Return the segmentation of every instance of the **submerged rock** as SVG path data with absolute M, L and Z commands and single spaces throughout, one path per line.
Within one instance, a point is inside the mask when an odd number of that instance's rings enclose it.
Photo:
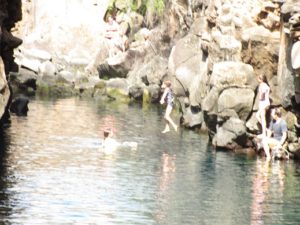
M 16 97 L 12 102 L 10 106 L 10 111 L 18 116 L 27 116 L 27 113 L 29 109 L 28 107 L 29 99 L 26 97 Z

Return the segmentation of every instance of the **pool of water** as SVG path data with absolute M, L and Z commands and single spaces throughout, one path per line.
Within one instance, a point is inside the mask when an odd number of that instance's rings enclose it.
M 54 100 L 30 100 L 28 117 L 11 117 L 11 123 L 1 134 L 0 183 L 0 224 L 7 224 L 173 224 L 215 224 L 300 224 L 300 167 L 292 161 L 267 163 L 261 158 L 250 158 L 212 149 L 205 134 L 198 134 L 192 131 L 181 129 L 177 132 L 173 131 L 164 135 L 160 133 L 163 128 L 163 109 L 159 106 L 143 107 L 139 105 L 129 105 L 103 104 L 92 101 L 71 98 Z M 108 127 L 113 128 L 116 137 L 120 142 L 133 141 L 138 143 L 137 150 L 121 149 L 109 153 L 101 151 L 102 130 Z M 179 115 L 175 115 L 177 122 Z

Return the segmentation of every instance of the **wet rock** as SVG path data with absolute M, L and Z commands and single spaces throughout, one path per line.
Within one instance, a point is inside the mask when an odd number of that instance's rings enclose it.
M 18 97 L 13 100 L 10 106 L 10 111 L 11 113 L 15 113 L 18 116 L 27 116 L 27 113 L 29 109 L 28 107 L 29 99 L 26 97 L 21 96 L 23 97 Z
M 14 72 L 12 72 L 9 74 L 9 78 L 8 80 L 12 89 L 13 94 L 21 93 L 25 95 L 34 95 L 35 91 L 37 87 L 36 82 L 38 75 L 32 71 L 31 70 L 27 70 L 21 67 L 18 73 Z
M 1 117 L 5 114 L 6 108 L 9 102 L 10 94 L 11 94 L 9 88 L 6 78 L 5 70 L 4 65 L 4 61 L 3 63 L 1 56 L 0 59 L 0 117 Z
M 129 86 L 127 80 L 122 78 L 114 78 L 107 81 L 106 82 L 106 89 L 107 95 L 118 100 L 122 102 L 128 102 L 129 100 Z
M 201 126 L 204 121 L 203 114 L 203 112 L 198 112 L 194 113 L 191 109 L 191 107 L 188 107 L 182 118 L 182 125 L 189 128 L 194 128 L 198 126 Z
M 131 86 L 129 89 L 129 97 L 135 99 L 133 100 L 142 101 L 143 99 L 143 97 L 144 91 L 142 87 L 137 85 L 133 85 L 135 86 Z
M 222 126 L 222 127 L 217 128 L 217 132 L 214 138 L 213 143 L 214 143 L 219 147 L 223 147 L 227 148 L 229 147 L 232 149 L 236 147 L 237 145 L 244 146 L 246 141 L 247 141 L 246 134 L 246 127 L 244 123 L 244 122 L 239 119 L 235 118 L 231 118 L 225 122 Z
M 148 90 L 151 104 L 152 103 L 158 103 L 160 99 L 161 95 L 161 89 L 159 85 L 153 84 L 154 85 L 150 85 L 145 88 L 147 90 Z

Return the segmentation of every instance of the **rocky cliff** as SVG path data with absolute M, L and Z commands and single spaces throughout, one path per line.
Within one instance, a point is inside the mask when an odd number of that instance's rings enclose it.
M 258 107 L 257 84 L 256 77 L 262 73 L 267 76 L 271 89 L 271 107 L 278 106 L 284 108 L 285 118 L 288 122 L 290 149 L 297 148 L 300 95 L 299 74 L 300 58 L 300 2 L 296 0 L 198 0 L 184 1 L 180 0 L 170 1 L 154 0 L 152 5 L 144 5 L 145 1 L 129 1 L 117 0 L 86 3 L 79 1 L 61 1 L 55 5 L 55 12 L 37 1 L 25 1 L 28 17 L 18 31 L 24 39 L 24 44 L 16 54 L 19 65 L 31 71 L 31 75 L 23 71 L 27 78 L 21 82 L 25 83 L 29 80 L 36 80 L 38 88 L 53 83 L 60 93 L 67 91 L 81 95 L 90 96 L 100 100 L 111 99 L 133 99 L 145 102 L 157 102 L 160 95 L 160 85 L 163 79 L 171 79 L 182 116 L 182 125 L 189 128 L 207 129 L 214 145 L 231 149 L 254 145 L 251 141 L 252 135 L 258 133 L 260 128 L 254 115 Z M 115 17 L 121 28 L 122 32 L 128 39 L 123 51 L 119 50 L 112 58 L 111 44 L 105 37 L 105 19 L 110 15 Z
M 3 116 L 7 108 L 8 103 L 10 96 L 10 92 L 9 87 L 7 81 L 7 76 L 10 71 L 18 71 L 18 65 L 14 61 L 14 56 L 13 52 L 14 48 L 18 47 L 22 42 L 20 38 L 14 37 L 11 33 L 11 31 L 14 27 L 16 22 L 22 19 L 21 0 L 1 0 L 0 3 L 0 50 L 1 48 L 0 55 L 0 113 L 0 117 Z

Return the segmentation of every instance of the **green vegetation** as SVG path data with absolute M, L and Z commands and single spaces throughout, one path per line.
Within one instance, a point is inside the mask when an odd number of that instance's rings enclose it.
M 130 99 L 127 94 L 123 93 L 122 92 L 122 91 L 116 88 L 107 88 L 107 94 L 110 98 L 114 98 L 116 101 L 124 103 L 129 103 Z
M 164 11 L 165 5 L 163 0 L 145 0 L 145 7 L 141 9 L 143 9 L 143 10 L 141 14 L 144 15 L 145 15 L 147 11 L 151 13 L 149 14 L 157 13 L 158 15 L 162 15 L 163 11 Z
M 163 12 L 165 8 L 165 5 L 164 0 L 111 0 L 107 11 L 112 14 L 113 13 L 114 13 L 116 7 L 122 11 L 128 11 L 129 8 L 132 11 L 136 12 L 144 16 L 147 14 L 157 14 L 158 16 L 162 15 Z

